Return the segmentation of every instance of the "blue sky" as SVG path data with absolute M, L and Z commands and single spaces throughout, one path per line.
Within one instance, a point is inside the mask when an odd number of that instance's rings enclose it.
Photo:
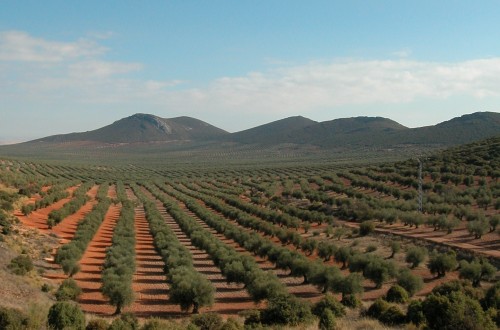
M 227 130 L 236 131 L 290 116 L 301 115 L 319 121 L 363 115 L 388 117 L 410 127 L 430 125 L 464 114 L 479 111 L 500 111 L 500 4 L 496 1 L 275 1 L 18 1 L 0 0 L 0 143 L 26 140 L 53 134 L 95 129 L 137 112 L 150 113 L 167 118 L 184 115 L 195 117 Z

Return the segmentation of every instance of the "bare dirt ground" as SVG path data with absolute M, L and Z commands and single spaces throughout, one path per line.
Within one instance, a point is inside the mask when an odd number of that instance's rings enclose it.
M 111 204 L 103 222 L 99 228 L 96 234 L 88 246 L 80 261 L 80 272 L 73 276 L 78 285 L 82 290 L 82 294 L 78 301 L 83 311 L 89 313 L 109 315 L 114 314 L 115 308 L 108 304 L 108 300 L 101 294 L 101 276 L 102 266 L 104 262 L 106 249 L 110 246 L 114 228 L 119 217 L 121 206 L 119 205 Z
M 141 205 L 135 208 L 136 255 L 136 270 L 133 279 L 132 285 L 135 296 L 135 302 L 124 310 L 135 313 L 139 317 L 148 317 L 152 316 L 156 317 L 180 315 L 179 308 L 168 302 L 168 288 L 167 279 L 164 270 L 165 265 L 161 257 L 156 251 L 154 247 L 153 240 L 145 214 L 144 208 Z M 127 195 L 130 200 L 137 200 L 132 191 L 127 188 Z
M 87 196 L 91 199 L 83 205 L 77 212 L 67 217 L 62 221 L 51 229 L 50 232 L 56 234 L 60 239 L 60 244 L 65 244 L 70 241 L 73 237 L 76 231 L 78 224 L 92 209 L 97 203 L 96 196 L 99 186 L 95 185 L 87 192 Z
M 55 203 L 48 206 L 49 207 L 39 209 L 32 212 L 26 216 L 19 210 L 15 210 L 14 214 L 26 227 L 36 228 L 42 232 L 46 233 L 50 232 L 47 223 L 48 216 L 51 211 L 54 210 L 60 209 L 63 205 L 71 200 L 73 191 L 78 187 L 76 186 L 65 189 L 71 196 L 63 199 L 62 199 Z

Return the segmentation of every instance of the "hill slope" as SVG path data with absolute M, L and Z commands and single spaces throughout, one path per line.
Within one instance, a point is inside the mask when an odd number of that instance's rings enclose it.
M 164 119 L 153 115 L 145 114 L 136 114 L 131 116 L 117 121 L 112 124 L 96 130 L 80 133 L 75 133 L 51 136 L 33 141 L 34 142 L 52 142 L 56 143 L 76 141 L 92 141 L 110 143 L 129 143 L 146 142 L 169 141 L 210 139 L 227 134 L 227 132 L 197 119 L 186 117 L 180 117 L 168 119 Z

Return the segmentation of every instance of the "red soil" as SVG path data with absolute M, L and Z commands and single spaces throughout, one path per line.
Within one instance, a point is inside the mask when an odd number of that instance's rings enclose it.
M 55 234 L 61 238 L 60 243 L 64 244 L 70 241 L 73 237 L 77 228 L 78 224 L 92 209 L 97 203 L 97 200 L 95 199 L 99 186 L 95 185 L 86 193 L 91 199 L 87 202 L 75 213 L 67 217 L 62 221 L 51 229 L 51 232 Z
M 164 270 L 165 265 L 160 256 L 156 251 L 153 244 L 153 238 L 150 232 L 149 225 L 146 219 L 144 210 L 142 206 L 135 207 L 136 257 L 136 271 L 133 278 L 133 282 L 132 286 L 135 294 L 135 302 L 124 310 L 129 311 L 140 317 L 154 317 L 179 315 L 179 307 L 168 302 L 168 288 L 167 279 Z M 127 195 L 130 200 L 136 200 L 136 198 L 131 190 L 127 188 Z
M 202 250 L 198 249 L 192 245 L 190 240 L 182 231 L 176 222 L 167 212 L 161 202 L 157 201 L 157 207 L 165 219 L 167 224 L 175 233 L 182 245 L 183 245 L 191 251 L 193 258 L 193 264 L 195 269 L 206 276 L 212 283 L 216 289 L 214 306 L 201 309 L 200 312 L 204 312 L 209 311 L 218 313 L 223 315 L 236 314 L 243 310 L 250 309 L 255 307 L 248 294 L 241 284 L 228 284 L 218 268 L 214 264 L 207 253 Z
M 80 272 L 73 276 L 78 285 L 82 290 L 82 294 L 78 300 L 83 311 L 90 313 L 112 315 L 116 309 L 108 304 L 108 300 L 101 294 L 101 276 L 102 266 L 104 262 L 106 249 L 111 245 L 111 241 L 113 234 L 113 230 L 119 217 L 121 206 L 112 204 L 107 212 L 104 220 L 97 232 L 88 246 L 80 261 Z
M 35 228 L 45 233 L 50 233 L 47 223 L 48 216 L 51 211 L 54 210 L 60 209 L 63 205 L 71 200 L 73 191 L 78 187 L 76 186 L 66 189 L 67 192 L 70 193 L 70 197 L 62 199 L 55 203 L 48 206 L 49 207 L 39 209 L 32 212 L 26 216 L 19 210 L 15 210 L 14 214 L 24 225 L 30 228 Z

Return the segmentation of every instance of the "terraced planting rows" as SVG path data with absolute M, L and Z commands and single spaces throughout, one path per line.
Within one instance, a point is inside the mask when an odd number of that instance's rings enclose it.
M 462 277 L 488 289 L 498 281 L 498 272 L 491 266 L 500 264 L 500 204 L 499 161 L 485 152 L 480 159 L 467 160 L 452 167 L 446 162 L 457 155 L 450 153 L 426 160 L 423 173 L 423 212 L 418 212 L 419 174 L 414 161 L 365 167 L 339 168 L 328 164 L 223 171 L 214 169 L 195 175 L 196 171 L 175 169 L 175 177 L 169 177 L 164 169 L 150 170 L 138 175 L 138 179 L 125 177 L 123 169 L 107 168 L 93 178 L 91 171 L 78 173 L 89 180 L 75 181 L 76 175 L 67 175 L 66 180 L 52 178 L 58 169 L 70 174 L 72 168 L 30 165 L 22 174 L 35 176 L 47 170 L 42 186 L 34 187 L 22 180 L 18 187 L 27 191 L 23 204 L 41 206 L 24 215 L 19 209 L 16 214 L 23 225 L 58 237 L 60 246 L 54 253 L 55 264 L 44 276 L 59 282 L 71 276 L 83 291 L 77 300 L 85 312 L 105 316 L 121 312 L 131 312 L 141 317 L 181 317 L 190 312 L 213 312 L 230 316 L 256 307 L 265 313 L 278 300 L 298 307 L 304 302 L 317 302 L 329 292 L 348 306 L 355 307 L 359 298 L 365 306 L 386 295 L 396 283 L 411 292 L 409 296 L 426 297 L 437 286 Z M 24 169 L 22 164 L 13 163 L 3 169 L 15 181 L 14 168 Z M 421 251 L 417 261 L 412 252 Z M 478 276 L 471 269 L 481 269 Z

